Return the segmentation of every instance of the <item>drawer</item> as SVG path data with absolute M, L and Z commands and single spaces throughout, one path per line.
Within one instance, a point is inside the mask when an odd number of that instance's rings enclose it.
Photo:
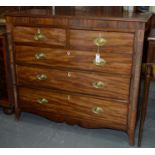
M 129 75 L 131 74 L 132 55 L 130 54 L 121 54 L 108 50 L 101 52 L 101 58 L 103 58 L 106 62 L 107 63 L 96 64 L 94 63 L 96 52 L 94 51 L 88 51 L 72 50 L 68 50 L 52 48 L 45 48 L 26 46 L 15 46 L 16 56 L 16 62 L 24 64 L 25 63 L 29 64 L 33 64 L 57 67 L 66 67 L 76 69 L 88 70 L 93 71 L 104 72 Z
M 103 100 L 91 97 L 81 96 L 68 94 L 60 92 L 55 92 L 43 90 L 44 91 L 26 88 L 19 88 L 19 108 L 34 112 L 38 112 L 39 111 L 48 115 L 57 114 L 67 119 L 73 118 L 81 120 L 81 123 L 86 124 L 87 124 L 87 127 L 92 127 L 96 128 L 101 127 L 105 127 L 112 128 L 112 127 L 120 129 L 125 129 L 127 126 L 127 120 L 128 104 L 126 104 L 120 103 L 116 101 L 114 102 L 106 100 Z
M 129 95 L 129 88 L 130 78 L 126 77 L 117 76 L 113 75 L 99 74 L 88 72 L 83 72 L 64 70 L 48 69 L 31 67 L 21 66 L 17 66 L 17 80 L 18 84 L 22 84 L 31 85 L 39 87 L 45 87 L 59 89 L 74 92 L 100 96 L 113 98 L 127 100 Z
M 18 27 L 14 27 L 13 32 L 14 41 L 17 42 L 31 43 L 35 43 L 42 44 L 40 43 L 47 44 L 61 46 L 65 46 L 66 44 L 66 31 L 64 29 L 56 28 L 40 28 L 32 27 L 28 27 L 16 26 Z
M 103 52 L 107 50 L 108 49 L 110 49 L 110 51 L 121 53 L 133 53 L 133 48 L 134 34 L 132 33 L 114 32 L 95 31 L 74 30 L 70 30 L 70 47 L 73 49 L 80 49 L 93 50 L 97 51 L 97 47 L 95 43 L 95 40 L 101 38 L 102 38 L 105 40 L 105 44 L 104 45 L 100 47 L 100 48 L 101 53 L 103 49 Z

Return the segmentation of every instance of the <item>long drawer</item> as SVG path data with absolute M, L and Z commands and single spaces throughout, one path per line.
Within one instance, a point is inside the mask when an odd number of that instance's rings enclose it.
M 104 45 L 100 47 L 100 51 L 103 47 L 105 49 L 103 50 L 109 49 L 114 52 L 115 51 L 117 51 L 127 53 L 133 53 L 133 48 L 134 34 L 132 33 L 114 32 L 95 31 L 79 30 L 70 30 L 70 48 L 92 50 L 97 50 L 97 47 L 95 42 L 97 41 L 96 39 L 102 38 L 103 44 Z M 97 43 L 102 43 L 98 40 L 99 42 Z
M 22 66 L 18 66 L 16 67 L 17 73 L 17 80 L 18 84 L 22 84 L 31 85 L 39 87 L 49 87 L 58 89 L 62 89 L 67 91 L 90 94 L 91 95 L 95 95 L 113 98 L 119 99 L 128 100 L 129 92 L 129 88 L 130 78 L 128 77 L 119 76 L 102 74 L 98 74 L 90 72 L 82 72 L 66 70 L 62 70 L 50 69 L 42 68 L 30 67 Z
M 64 47 L 66 44 L 66 31 L 65 29 L 55 28 L 41 28 L 31 27 L 16 26 L 13 30 L 14 41 L 16 42 L 33 43 L 38 43 L 38 44 L 42 43 L 46 44 L 62 46 Z
M 131 74 L 132 54 L 120 54 L 119 51 L 111 52 L 111 50 L 101 51 L 101 58 L 105 60 L 105 63 L 97 64 L 95 62 L 96 51 L 88 51 L 72 50 L 68 50 L 52 48 L 46 48 L 27 46 L 15 46 L 16 56 L 16 62 L 19 63 L 23 63 L 49 66 L 56 67 L 66 67 L 70 68 L 87 70 L 103 72 L 115 73 L 129 75 Z
M 63 117 L 67 119 L 73 118 L 82 120 L 81 121 L 81 123 L 86 123 L 88 127 L 92 127 L 96 128 L 101 127 L 115 128 L 122 129 L 126 129 L 127 125 L 127 120 L 128 104 L 118 103 L 120 102 L 114 102 L 106 100 L 101 100 L 96 98 L 83 96 L 73 95 L 69 94 L 65 94 L 61 92 L 55 92 L 43 90 L 39 90 L 26 88 L 20 88 L 18 89 L 19 95 L 19 107 L 22 109 L 27 109 L 25 110 L 36 112 L 34 111 L 39 111 L 44 113 L 44 116 L 50 114 L 58 114 Z

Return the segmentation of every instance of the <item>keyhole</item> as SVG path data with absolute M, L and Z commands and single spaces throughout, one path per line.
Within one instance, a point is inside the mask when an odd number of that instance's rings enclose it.
M 71 73 L 69 71 L 67 74 L 68 77 L 71 77 Z
M 70 96 L 69 94 L 67 97 L 68 101 L 69 101 L 71 97 Z
M 69 56 L 71 54 L 70 51 L 67 51 L 67 55 Z

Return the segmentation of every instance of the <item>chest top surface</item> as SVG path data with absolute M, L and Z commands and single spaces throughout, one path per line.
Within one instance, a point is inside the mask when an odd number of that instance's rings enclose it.
M 151 16 L 151 13 L 134 13 L 126 12 L 119 8 L 122 8 L 120 7 L 80 7 L 69 7 L 65 6 L 67 7 L 52 7 L 41 9 L 24 9 L 20 11 L 13 11 L 9 13 L 6 14 L 10 16 L 14 16 L 25 17 L 23 16 L 32 17 L 55 17 L 76 18 L 97 19 L 109 20 L 128 21 L 132 21 L 147 22 Z

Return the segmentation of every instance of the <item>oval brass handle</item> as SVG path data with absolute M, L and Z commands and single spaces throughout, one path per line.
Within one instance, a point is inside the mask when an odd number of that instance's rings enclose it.
M 48 100 L 44 98 L 40 98 L 36 101 L 40 104 L 48 104 Z
M 98 82 L 93 82 L 93 84 L 92 84 L 94 88 L 99 88 L 97 89 L 102 88 L 105 86 L 105 83 L 101 81 L 96 81 Z
M 46 57 L 44 53 L 40 52 L 36 53 L 35 56 L 36 60 L 41 60 L 46 58 L 44 57 Z
M 107 40 L 101 37 L 99 37 L 95 39 L 94 42 L 96 46 L 102 46 L 106 44 Z
M 93 113 L 98 114 L 102 113 L 103 112 L 103 108 L 99 107 L 93 107 L 92 110 Z
M 98 61 L 97 63 L 95 58 L 93 62 L 96 66 L 102 66 L 106 64 L 106 61 L 102 58 L 101 57 L 99 63 Z
M 44 39 L 46 37 L 41 33 L 40 29 L 37 29 L 37 33 L 34 35 L 34 40 L 39 41 Z
M 47 75 L 45 74 L 38 74 L 36 77 L 37 79 L 41 81 L 42 80 L 46 80 L 47 79 Z

